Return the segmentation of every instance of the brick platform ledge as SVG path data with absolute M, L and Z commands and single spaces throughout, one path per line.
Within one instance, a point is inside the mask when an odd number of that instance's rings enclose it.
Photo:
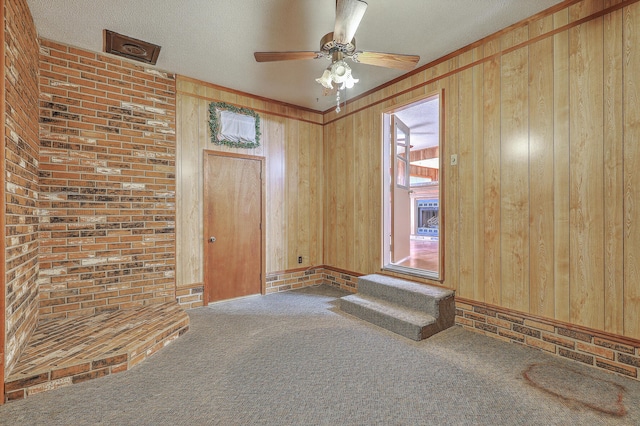
M 127 370 L 153 354 L 187 331 L 189 327 L 189 318 L 176 301 L 129 310 L 122 310 L 81 318 L 70 318 L 52 321 L 39 324 L 18 361 L 5 382 L 5 401 L 25 398 L 38 393 Z

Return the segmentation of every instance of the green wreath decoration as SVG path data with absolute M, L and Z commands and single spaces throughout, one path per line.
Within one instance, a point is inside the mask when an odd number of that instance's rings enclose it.
M 209 106 L 209 125 L 211 132 L 211 139 L 214 144 L 219 145 L 225 145 L 230 147 L 252 149 L 260 146 L 260 116 L 253 110 L 248 108 L 236 106 L 222 102 L 211 102 Z M 233 113 L 253 116 L 255 119 L 255 142 L 246 142 L 223 140 L 219 140 L 217 136 L 220 129 L 220 125 L 218 113 L 219 110 L 225 110 Z

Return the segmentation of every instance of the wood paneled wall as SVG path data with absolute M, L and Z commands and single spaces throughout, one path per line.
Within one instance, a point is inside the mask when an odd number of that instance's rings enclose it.
M 266 268 L 267 274 L 276 272 L 322 265 L 322 199 L 323 193 L 322 114 L 312 112 L 240 93 L 180 76 L 177 81 L 177 139 L 178 143 L 177 162 L 177 288 L 201 284 L 203 280 L 203 149 L 261 156 L 266 157 Z M 230 148 L 213 144 L 210 139 L 208 123 L 208 108 L 210 102 L 223 102 L 254 109 L 261 116 L 261 146 L 253 150 Z M 297 264 L 299 255 L 303 258 L 303 264 Z
M 325 178 L 324 239 L 324 264 L 359 273 L 378 272 L 381 262 L 381 167 L 382 113 L 397 105 L 436 92 L 443 93 L 445 112 L 444 140 L 440 149 L 445 158 L 458 154 L 458 167 L 443 161 L 445 269 L 443 285 L 456 290 L 457 296 L 526 313 L 640 339 L 640 83 L 640 4 L 635 0 L 583 0 L 541 14 L 476 43 L 367 96 L 348 103 L 343 113 L 325 112 L 324 145 Z

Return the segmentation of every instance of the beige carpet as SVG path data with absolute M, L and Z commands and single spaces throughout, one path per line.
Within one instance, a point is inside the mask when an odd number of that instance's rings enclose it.
M 186 335 L 130 371 L 41 394 L 0 407 L 0 424 L 7 425 L 465 425 L 640 425 L 640 382 L 600 371 L 529 348 L 503 342 L 455 327 L 420 342 L 414 342 L 340 312 L 336 307 L 336 297 L 345 294 L 330 287 L 322 286 L 302 290 L 230 301 L 190 311 L 191 329 Z
M 624 417 L 627 413 L 625 402 L 626 387 L 607 378 L 596 376 L 587 371 L 579 371 L 570 365 L 559 365 L 546 362 L 532 364 L 524 371 L 524 377 L 534 386 L 570 404 L 575 404 L 578 409 L 582 406 L 617 417 Z

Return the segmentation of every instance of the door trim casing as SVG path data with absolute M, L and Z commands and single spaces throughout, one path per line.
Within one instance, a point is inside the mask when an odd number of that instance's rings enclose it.
M 206 158 L 210 156 L 229 157 L 239 159 L 251 160 L 259 162 L 261 175 L 260 190 L 261 197 L 260 204 L 261 228 L 260 226 L 261 244 L 260 250 L 261 256 L 260 287 L 260 295 L 266 295 L 266 227 L 263 222 L 266 216 L 266 168 L 265 157 L 243 154 L 211 150 L 204 149 L 203 152 L 203 174 L 206 162 Z M 203 231 L 204 251 L 203 255 L 204 259 L 204 272 L 208 271 L 208 264 L 209 260 L 207 239 L 210 234 L 208 227 L 208 223 L 204 218 L 204 208 L 203 211 Z M 203 298 L 204 306 L 209 305 L 210 295 L 210 286 L 206 274 L 203 278 L 204 292 Z
M 446 170 L 444 157 L 446 142 L 446 102 L 445 89 L 440 87 L 434 90 L 383 109 L 378 117 L 382 124 L 380 138 L 381 142 L 380 147 L 382 161 L 389 156 L 386 150 L 390 139 L 391 120 L 385 120 L 386 115 L 391 115 L 404 109 L 409 108 L 415 103 L 427 102 L 430 98 L 438 97 L 440 104 L 440 122 L 439 133 L 440 145 L 439 202 L 439 206 L 441 214 L 439 228 L 439 270 L 437 274 L 427 271 L 395 265 L 387 261 L 386 251 L 389 246 L 391 237 L 390 226 L 386 218 L 390 216 L 390 206 L 385 194 L 385 188 L 389 188 L 390 181 L 386 180 L 391 178 L 383 165 L 380 177 L 381 190 L 380 195 L 381 205 L 383 206 L 380 225 L 381 234 L 380 257 L 381 262 L 380 271 L 384 271 L 431 280 L 441 284 L 445 282 L 445 253 L 446 237 L 445 227 L 446 216 L 445 212 L 446 202 Z

